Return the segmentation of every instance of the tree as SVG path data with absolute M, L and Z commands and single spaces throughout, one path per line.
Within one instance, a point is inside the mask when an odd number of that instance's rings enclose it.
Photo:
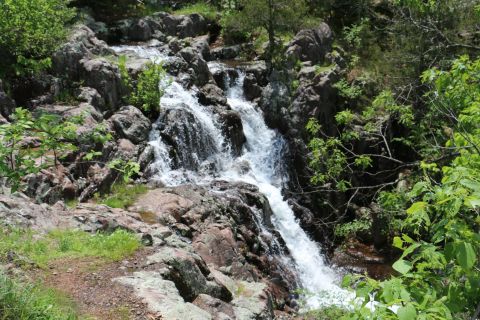
M 18 75 L 23 75 L 41 70 L 50 66 L 50 56 L 66 35 L 66 31 L 65 24 L 69 22 L 74 16 L 74 10 L 68 7 L 69 0 L 0 0 L 0 76 L 10 75 L 15 72 Z
M 278 31 L 289 31 L 298 29 L 303 25 L 307 14 L 307 6 L 305 0 L 298 0 L 294 1 L 288 0 L 241 0 L 238 5 L 239 11 L 235 13 L 233 20 L 239 23 L 247 29 L 252 31 L 258 28 L 262 28 L 267 32 L 269 44 L 266 59 L 269 64 L 272 62 L 277 48 L 276 39 L 276 35 Z

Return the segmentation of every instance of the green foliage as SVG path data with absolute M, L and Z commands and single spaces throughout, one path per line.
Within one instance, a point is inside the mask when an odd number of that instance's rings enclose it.
M 305 0 L 292 1 L 282 0 L 246 0 L 237 2 L 239 10 L 227 10 L 222 22 L 222 24 L 228 32 L 234 31 L 237 33 L 255 32 L 258 28 L 265 30 L 268 36 L 269 46 L 266 57 L 268 62 L 272 62 L 278 49 L 276 39 L 277 32 L 297 30 L 301 29 L 304 24 L 308 11 Z
M 13 280 L 4 274 L 0 272 L 0 316 L 2 320 L 73 320 L 78 319 L 71 307 L 65 301 L 63 297 L 53 290 L 45 288 L 39 285 L 33 285 Z
M 37 173 L 42 169 L 50 167 L 57 164 L 58 158 L 63 156 L 67 152 L 76 150 L 76 146 L 71 142 L 76 138 L 77 125 L 82 121 L 81 117 L 75 117 L 65 122 L 59 117 L 55 115 L 43 114 L 34 119 L 29 111 L 21 108 L 17 108 L 12 118 L 12 122 L 0 126 L 0 177 L 4 177 L 11 186 L 13 191 L 18 190 L 21 184 L 21 179 L 31 173 Z
M 67 7 L 69 0 L 1 0 L 0 5 L 0 35 L 0 76 L 11 75 L 14 73 L 17 75 L 29 75 L 45 69 L 49 67 L 51 62 L 49 58 L 51 54 L 65 37 L 66 33 L 65 24 L 69 22 L 74 16 L 74 10 Z
M 164 87 L 161 82 L 166 78 L 166 72 L 161 64 L 150 63 L 146 68 L 139 76 L 136 87 L 131 97 L 132 103 L 140 108 L 147 113 L 154 111 L 159 111 L 160 105 L 160 100 L 164 93 Z
M 126 64 L 126 56 L 120 56 L 118 63 L 122 80 L 125 86 L 130 89 L 131 94 L 128 98 L 128 102 L 131 103 L 138 108 L 142 110 L 147 114 L 155 114 L 159 112 L 160 104 L 160 100 L 163 95 L 166 88 L 170 82 L 166 80 L 167 74 L 162 65 L 155 63 L 149 63 L 141 73 L 136 81 L 133 81 L 128 72 Z
M 95 19 L 98 21 L 112 22 L 121 19 L 132 17 L 138 17 L 146 15 L 155 8 L 150 8 L 145 1 L 131 0 L 104 0 L 100 1 L 96 0 L 72 0 L 73 4 L 77 6 L 87 6 L 91 8 Z
M 371 219 L 365 218 L 361 218 L 363 219 L 358 219 L 351 222 L 344 223 L 342 224 L 338 224 L 335 229 L 335 235 L 342 238 L 350 239 L 357 236 L 359 234 L 367 232 L 371 229 L 372 225 Z
M 121 174 L 124 183 L 129 183 L 132 177 L 140 172 L 140 165 L 136 162 L 131 160 L 127 161 L 122 159 L 115 159 L 108 163 L 109 168 L 115 170 Z
M 148 191 L 148 187 L 144 185 L 128 185 L 124 183 L 118 183 L 113 186 L 109 194 L 101 198 L 97 198 L 97 201 L 110 207 L 115 208 L 127 209 L 129 206 L 133 205 L 138 198 L 140 196 Z
M 347 99 L 349 99 L 353 100 L 359 98 L 362 94 L 362 89 L 356 85 L 352 83 L 352 84 L 348 83 L 345 79 L 341 79 L 341 80 L 336 83 L 335 83 L 334 87 L 339 90 L 339 95 Z
M 309 320 L 328 320 L 337 319 L 343 316 L 349 315 L 347 314 L 350 313 L 346 310 L 336 306 L 329 306 L 317 310 L 313 310 L 306 313 L 302 315 L 304 319 Z
M 46 236 L 42 237 L 29 230 L 2 228 L 0 235 L 0 257 L 4 260 L 9 252 L 14 252 L 19 264 L 24 264 L 30 261 L 41 267 L 47 267 L 49 262 L 58 259 L 65 258 L 97 257 L 109 261 L 116 261 L 120 260 L 136 251 L 140 245 L 138 240 L 134 235 L 123 230 L 118 230 L 110 234 L 90 234 L 82 231 L 62 230 L 53 231 Z
M 423 178 L 415 184 L 407 195 L 410 205 L 404 209 L 406 216 L 402 223 L 403 236 L 394 237 L 393 246 L 402 251 L 402 256 L 392 265 L 399 275 L 385 281 L 378 281 L 347 277 L 344 284 L 355 285 L 357 296 L 363 298 L 364 304 L 356 308 L 356 318 L 389 319 L 457 319 L 462 314 L 471 314 L 475 312 L 480 294 L 480 279 L 479 268 L 480 240 L 478 229 L 480 222 L 478 211 L 480 204 L 480 154 L 478 147 L 480 140 L 480 84 L 478 76 L 480 72 L 480 61 L 470 61 L 465 56 L 454 63 L 449 71 L 430 70 L 424 74 L 423 81 L 432 88 L 426 95 L 429 99 L 430 108 L 440 119 L 450 118 L 451 129 L 448 135 L 446 145 L 453 149 L 454 155 L 453 160 L 441 169 L 441 180 L 437 181 L 430 173 L 436 173 L 436 165 L 422 163 Z M 376 308 L 372 311 L 364 305 L 371 300 L 376 300 Z M 392 311 L 391 306 L 400 306 L 396 314 Z
M 189 4 L 177 10 L 172 11 L 174 14 L 183 15 L 187 15 L 195 13 L 201 15 L 207 19 L 213 21 L 217 20 L 217 18 L 219 14 L 216 7 L 208 3 L 202 2 L 198 2 L 193 4 Z

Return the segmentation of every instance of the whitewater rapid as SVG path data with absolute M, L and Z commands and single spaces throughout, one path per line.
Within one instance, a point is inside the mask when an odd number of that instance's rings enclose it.
M 210 165 L 200 165 L 197 170 L 174 167 L 170 155 L 169 148 L 159 133 L 160 123 L 155 124 L 150 136 L 150 143 L 155 151 L 155 161 L 152 166 L 156 179 L 168 186 L 176 186 L 187 183 L 205 184 L 218 179 L 233 182 L 245 182 L 256 186 L 268 199 L 273 212 L 272 223 L 285 242 L 293 259 L 295 272 L 306 296 L 306 308 L 316 308 L 327 305 L 345 305 L 351 298 L 349 294 L 338 286 L 340 276 L 326 262 L 320 251 L 319 245 L 309 237 L 301 227 L 288 203 L 282 194 L 282 187 L 288 180 L 287 170 L 284 162 L 286 143 L 283 137 L 277 132 L 267 127 L 262 114 L 255 106 L 244 98 L 243 86 L 244 74 L 238 69 L 239 77 L 227 90 L 228 105 L 240 114 L 246 139 L 244 149 L 240 157 L 233 157 L 223 135 L 218 117 L 207 107 L 201 105 L 196 96 L 196 89 L 186 89 L 173 78 L 160 102 L 161 112 L 178 108 L 185 108 L 196 118 L 195 125 L 208 135 L 207 139 L 214 141 L 211 154 L 204 162 Z M 155 49 L 136 46 L 123 46 L 114 48 L 118 53 L 133 52 L 138 56 L 158 61 L 168 59 Z M 210 68 L 223 68 L 222 63 L 209 63 Z M 239 166 L 249 168 L 249 170 L 239 170 Z M 202 170 L 207 166 L 210 170 Z M 212 163 L 214 170 L 212 174 Z

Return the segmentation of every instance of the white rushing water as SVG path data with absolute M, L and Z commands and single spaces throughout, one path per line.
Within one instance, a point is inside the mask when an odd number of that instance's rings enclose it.
M 184 108 L 196 118 L 195 125 L 200 127 L 214 143 L 213 153 L 200 165 L 198 170 L 188 170 L 182 167 L 174 169 L 168 146 L 159 134 L 160 123 L 156 124 L 152 130 L 150 143 L 155 149 L 155 162 L 152 167 L 156 173 L 154 178 L 171 187 L 187 183 L 205 184 L 215 179 L 220 179 L 233 182 L 246 182 L 257 186 L 268 199 L 274 215 L 272 219 L 273 224 L 284 240 L 294 261 L 297 276 L 303 288 L 307 293 L 307 308 L 314 308 L 333 304 L 344 305 L 351 299 L 350 294 L 338 287 L 339 275 L 327 265 L 316 242 L 311 239 L 300 226 L 292 210 L 282 195 L 282 186 L 288 179 L 283 159 L 286 143 L 281 135 L 266 126 L 262 113 L 243 97 L 243 76 L 240 71 L 240 76 L 227 93 L 229 106 L 240 114 L 247 142 L 240 157 L 234 158 L 225 142 L 217 116 L 208 108 L 201 105 L 196 97 L 195 89 L 187 90 L 178 82 L 172 81 L 161 101 L 161 113 L 178 108 Z M 165 59 L 158 51 L 135 46 L 114 48 L 118 52 L 134 51 L 138 56 L 154 60 Z M 223 68 L 220 63 L 211 63 L 210 68 Z M 246 168 L 250 170 L 240 170 L 239 167 Z M 203 170 L 204 166 L 210 170 Z M 211 163 L 214 169 L 212 173 Z

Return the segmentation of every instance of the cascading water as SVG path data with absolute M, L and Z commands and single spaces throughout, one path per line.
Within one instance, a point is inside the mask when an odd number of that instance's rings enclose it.
M 283 161 L 286 144 L 282 136 L 266 126 L 262 113 L 257 110 L 253 104 L 245 100 L 242 87 L 244 76 L 240 71 L 240 75 L 234 85 L 229 87 L 227 93 L 229 106 L 240 114 L 247 142 L 240 157 L 234 158 L 225 142 L 218 118 L 210 109 L 201 105 L 196 97 L 195 90 L 187 90 L 174 80 L 167 88 L 161 102 L 161 116 L 152 130 L 150 143 L 155 149 L 155 162 L 151 165 L 155 174 L 154 178 L 169 186 L 175 186 L 186 183 L 205 184 L 217 179 L 233 182 L 244 182 L 256 185 L 269 201 L 274 214 L 272 220 L 273 224 L 284 240 L 293 259 L 297 276 L 303 289 L 308 292 L 307 307 L 316 308 L 325 305 L 344 304 L 351 300 L 350 295 L 336 285 L 339 277 L 325 262 L 316 242 L 312 241 L 300 226 L 292 210 L 282 195 L 282 186 L 288 179 Z M 167 143 L 163 138 L 161 132 L 168 119 L 165 115 L 176 110 L 182 110 L 183 115 L 190 115 L 189 128 L 185 127 L 174 139 L 179 140 Z M 114 49 L 118 52 L 134 51 L 138 56 L 154 60 L 165 59 L 160 52 L 136 46 L 122 46 Z M 175 164 L 171 156 L 172 143 L 177 144 L 179 149 L 188 144 L 188 150 L 195 156 L 195 162 L 186 155 L 178 155 L 179 163 Z M 222 68 L 223 64 L 211 63 L 210 68 Z M 197 140 L 192 145 L 192 137 Z M 183 132 L 187 130 L 197 132 Z

